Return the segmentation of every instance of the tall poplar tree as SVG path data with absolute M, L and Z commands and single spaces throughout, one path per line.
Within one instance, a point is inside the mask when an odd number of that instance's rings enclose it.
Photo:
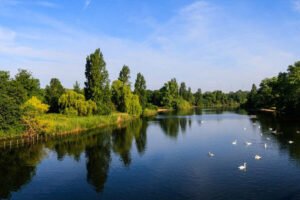
M 142 107 L 143 108 L 145 108 L 147 103 L 147 99 L 146 82 L 144 76 L 140 73 L 138 73 L 137 76 L 134 87 L 135 87 L 134 89 L 134 93 L 138 95 L 139 96 L 139 100 Z
M 98 113 L 103 114 L 108 114 L 110 111 L 111 100 L 111 96 L 109 82 L 108 72 L 106 69 L 106 64 L 104 60 L 103 55 L 99 48 L 97 49 L 96 49 L 94 53 L 90 54 L 86 59 L 86 68 L 85 73 L 86 79 L 84 91 L 86 99 L 87 100 L 91 99 L 92 100 L 97 104 L 98 109 Z
M 125 64 L 119 74 L 119 78 L 118 79 L 124 83 L 122 84 L 125 84 L 129 86 L 131 85 L 129 84 L 131 84 L 129 80 L 130 78 L 130 70 L 128 66 L 126 65 Z

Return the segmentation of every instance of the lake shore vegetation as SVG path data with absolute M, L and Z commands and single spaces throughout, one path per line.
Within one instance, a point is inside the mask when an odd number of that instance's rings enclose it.
M 118 79 L 110 82 L 105 60 L 103 55 L 99 48 L 95 51 L 86 57 L 84 86 L 82 89 L 76 80 L 73 89 L 65 88 L 57 78 L 52 78 L 49 84 L 45 88 L 41 88 L 39 79 L 35 78 L 32 73 L 24 69 L 20 69 L 13 78 L 8 71 L 0 71 L 0 137 L 25 136 L 31 136 L 37 134 L 50 134 L 61 133 L 84 130 L 110 124 L 114 124 L 143 116 L 150 116 L 162 111 L 175 110 L 190 109 L 194 107 L 205 107 L 238 106 L 242 104 L 250 104 L 247 100 L 254 92 L 241 91 L 225 93 L 221 91 L 207 91 L 203 93 L 200 88 L 193 93 L 191 87 L 187 87 L 185 82 L 178 83 L 175 77 L 167 82 L 158 90 L 151 90 L 147 89 L 145 78 L 142 73 L 138 73 L 133 85 L 130 81 L 130 66 L 124 65 L 120 71 Z

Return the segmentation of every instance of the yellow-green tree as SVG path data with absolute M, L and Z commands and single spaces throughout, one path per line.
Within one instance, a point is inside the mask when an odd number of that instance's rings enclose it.
M 97 109 L 97 107 L 96 103 L 91 100 L 86 101 L 84 95 L 78 93 L 71 90 L 69 90 L 61 96 L 58 101 L 58 103 L 60 108 L 60 112 L 69 115 L 77 115 L 81 116 L 92 115 Z
M 138 95 L 133 95 L 130 88 L 131 87 L 119 80 L 115 80 L 112 85 L 112 100 L 113 102 L 116 106 L 117 110 L 121 112 L 125 112 L 129 114 L 138 116 L 141 115 L 142 111 L 142 108 L 140 104 Z

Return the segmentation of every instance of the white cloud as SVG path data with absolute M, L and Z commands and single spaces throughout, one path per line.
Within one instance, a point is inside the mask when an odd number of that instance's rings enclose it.
M 1 41 L 7 43 L 13 41 L 15 39 L 16 33 L 14 31 L 4 28 L 0 27 L 0 43 Z
M 44 7 L 53 8 L 57 8 L 58 6 L 58 5 L 52 2 L 46 1 L 37 1 L 36 4 Z
M 12 67 L 9 70 L 27 66 L 37 77 L 41 77 L 42 85 L 48 84 L 51 77 L 58 77 L 67 87 L 71 87 L 76 80 L 83 82 L 85 57 L 99 47 L 103 52 L 110 75 L 111 80 L 116 79 L 123 64 L 129 65 L 132 72 L 132 82 L 134 82 L 136 73 L 140 72 L 145 75 L 148 85 L 152 90 L 161 87 L 167 81 L 173 77 L 177 77 L 179 81 L 184 81 L 195 90 L 200 87 L 204 90 L 210 90 L 221 89 L 227 91 L 240 89 L 250 89 L 252 82 L 258 83 L 263 78 L 275 75 L 281 70 L 285 70 L 287 65 L 295 61 L 295 55 L 300 52 L 290 52 L 281 46 L 273 42 L 272 36 L 265 34 L 255 25 L 231 18 L 228 12 L 207 2 L 199 1 L 180 9 L 170 20 L 163 24 L 156 23 L 150 35 L 142 42 L 100 34 L 95 35 L 91 33 L 84 32 L 52 18 L 34 15 L 34 19 L 46 24 L 47 30 L 32 29 L 15 31 L 10 29 L 0 28 L 0 55 L 6 55 L 10 58 L 0 62 Z M 27 44 L 19 43 L 23 39 L 30 40 Z M 91 1 L 86 1 L 86 8 Z

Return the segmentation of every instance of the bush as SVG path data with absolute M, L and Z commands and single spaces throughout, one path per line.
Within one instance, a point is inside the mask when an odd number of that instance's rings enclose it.
M 49 109 L 49 105 L 45 104 L 44 104 L 36 97 L 34 96 L 32 97 L 22 105 L 22 109 L 25 113 L 29 114 L 29 112 L 30 112 L 35 115 L 36 114 L 46 113 Z
M 190 103 L 187 101 L 181 98 L 179 99 L 175 102 L 174 108 L 175 106 L 175 109 L 179 110 L 184 109 L 190 109 L 191 107 Z

